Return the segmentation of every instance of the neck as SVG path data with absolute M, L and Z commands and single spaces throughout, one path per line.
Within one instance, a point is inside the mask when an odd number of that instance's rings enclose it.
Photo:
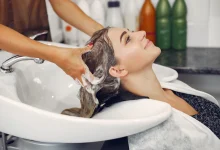
M 132 73 L 121 79 L 122 83 L 122 86 L 127 90 L 137 95 L 149 97 L 149 98 L 164 101 L 166 101 L 166 95 L 159 82 L 151 66 L 143 71 L 136 73 Z

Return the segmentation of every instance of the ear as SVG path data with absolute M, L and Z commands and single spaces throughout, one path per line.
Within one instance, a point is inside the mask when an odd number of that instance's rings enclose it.
M 124 68 L 120 66 L 112 66 L 109 70 L 109 74 L 114 77 L 119 77 L 117 78 L 125 77 L 128 73 L 128 71 Z

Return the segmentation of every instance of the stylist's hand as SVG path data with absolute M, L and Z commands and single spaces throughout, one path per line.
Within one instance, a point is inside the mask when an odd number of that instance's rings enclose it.
M 87 52 L 90 51 L 93 45 L 91 44 L 83 48 L 79 48 L 67 49 L 65 48 L 60 51 L 60 55 L 59 53 L 55 62 L 59 67 L 65 71 L 65 73 L 71 76 L 72 77 L 76 80 L 78 79 L 82 84 L 82 74 L 85 74 L 86 68 L 87 67 L 83 60 L 82 59 L 82 54 Z

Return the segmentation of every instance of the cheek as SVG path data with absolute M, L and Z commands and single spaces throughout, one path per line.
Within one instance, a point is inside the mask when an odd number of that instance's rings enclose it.
M 124 54 L 124 56 L 123 61 L 125 65 L 128 70 L 128 71 L 133 72 L 138 71 L 144 69 L 150 65 L 152 65 L 152 64 L 159 55 L 161 51 L 160 50 L 158 47 L 153 46 L 151 49 L 145 50 L 144 49 L 131 51 L 128 53 Z
M 124 51 L 123 57 L 124 55 L 123 60 L 125 61 L 129 61 L 127 62 L 134 61 L 135 61 L 141 58 L 142 54 L 140 53 L 143 53 L 139 50 L 138 49 L 137 47 L 130 47 L 132 48 L 127 48 L 126 51 Z
M 132 59 L 133 64 L 135 64 L 139 63 L 140 65 L 141 62 L 145 62 L 147 58 L 146 55 L 145 55 L 142 53 L 133 53 L 135 54 L 131 54 L 129 58 L 131 61 Z
M 139 70 L 145 66 L 146 66 L 149 61 L 148 62 L 148 58 L 146 54 L 142 51 L 130 51 L 129 53 L 125 53 L 123 59 L 122 58 L 122 63 L 126 68 L 129 72 L 133 72 Z
M 116 58 L 117 57 L 121 65 L 123 65 L 127 71 L 128 70 L 131 74 L 131 72 L 135 72 L 143 69 L 147 67 L 153 63 L 156 58 L 157 58 L 160 53 L 160 49 L 154 46 L 153 46 L 149 49 L 148 50 L 144 50 L 140 45 L 136 45 L 134 46 L 129 48 L 123 49 L 118 53 L 117 54 Z

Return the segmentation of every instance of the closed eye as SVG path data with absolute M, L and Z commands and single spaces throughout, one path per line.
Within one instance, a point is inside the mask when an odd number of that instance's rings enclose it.
M 131 39 L 130 36 L 127 36 L 126 39 L 126 44 L 130 42 Z

